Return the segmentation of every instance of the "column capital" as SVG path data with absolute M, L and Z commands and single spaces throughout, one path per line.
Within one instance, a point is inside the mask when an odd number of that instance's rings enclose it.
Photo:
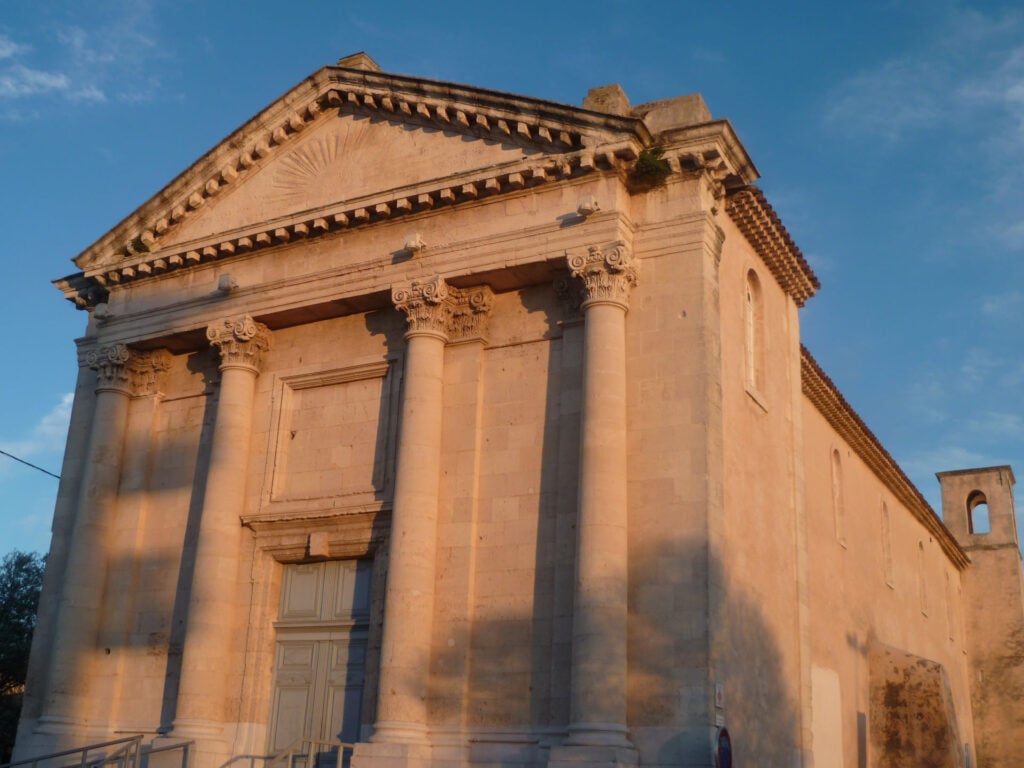
M 567 254 L 567 264 L 572 275 L 581 283 L 582 295 L 581 307 L 584 311 L 591 305 L 601 303 L 611 303 L 628 310 L 629 291 L 637 282 L 637 266 L 627 245 L 622 241 L 616 241 L 603 246 L 590 246 L 585 254 Z
M 106 391 L 115 391 L 129 396 L 155 394 L 159 375 L 168 369 L 170 354 L 165 349 L 146 352 L 135 350 L 122 343 L 116 343 L 95 348 L 85 353 L 83 360 L 85 366 L 97 371 L 97 392 Z
M 395 307 L 406 315 L 408 327 L 406 337 L 417 335 L 434 335 L 448 341 L 463 341 L 482 338 L 486 335 L 488 318 L 493 304 L 493 292 L 489 286 L 484 285 L 463 289 L 450 286 L 439 275 L 425 280 L 414 280 L 408 284 L 392 286 L 392 300 Z
M 405 314 L 408 326 L 406 337 L 417 335 L 433 335 L 447 339 L 448 321 L 452 313 L 452 306 L 449 300 L 450 288 L 440 275 L 424 280 L 414 280 L 407 284 L 392 287 L 392 301 L 396 309 Z
M 208 326 L 206 336 L 211 345 L 218 348 L 221 360 L 220 369 L 235 368 L 244 368 L 258 374 L 262 360 L 262 356 L 270 347 L 270 331 L 266 326 L 253 320 L 248 314 L 236 317 L 223 319 Z

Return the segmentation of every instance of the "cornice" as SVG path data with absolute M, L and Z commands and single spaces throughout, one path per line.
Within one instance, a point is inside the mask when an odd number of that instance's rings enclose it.
M 767 266 L 783 289 L 792 297 L 798 306 L 802 307 L 820 287 L 820 282 L 761 190 L 752 184 L 730 191 L 726 199 L 726 209 L 727 213 Z
M 236 130 L 105 235 L 73 260 L 86 271 L 94 264 L 146 254 L 159 248 L 159 239 L 219 194 L 244 180 L 291 140 L 321 118 L 341 112 L 376 116 L 475 137 L 516 143 L 547 153 L 561 154 L 600 144 L 611 136 L 635 137 L 639 143 L 649 143 L 650 136 L 641 120 L 597 113 L 536 99 L 417 78 L 327 66 L 319 70 Z
M 73 260 L 82 271 L 54 281 L 67 298 L 83 309 L 104 302 L 113 287 L 185 268 L 291 242 L 515 192 L 549 182 L 574 179 L 598 171 L 624 175 L 653 139 L 643 121 L 511 94 L 417 78 L 339 67 L 320 69 L 234 132 Z M 321 207 L 169 247 L 161 247 L 164 236 L 219 195 L 227 194 L 267 162 L 294 137 L 325 116 L 343 113 L 368 115 L 476 138 L 517 143 L 540 152 L 536 157 Z M 733 184 L 750 179 L 757 173 L 725 120 L 659 136 L 671 145 L 665 154 L 674 174 L 692 174 L 694 170 L 729 178 Z
M 951 561 L 962 571 L 970 562 L 969 558 L 916 487 L 842 395 L 806 348 L 801 345 L 801 369 L 803 393 L 828 422 L 873 471 L 893 494 L 936 539 Z

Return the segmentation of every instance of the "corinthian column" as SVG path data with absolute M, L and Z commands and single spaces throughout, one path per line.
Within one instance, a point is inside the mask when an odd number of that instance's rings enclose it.
M 575 596 L 574 600 L 571 689 L 571 720 L 566 747 L 599 748 L 585 751 L 584 761 L 636 762 L 626 727 L 627 686 L 627 588 L 626 377 L 625 322 L 629 291 L 636 281 L 636 269 L 625 245 L 619 241 L 603 248 L 591 247 L 585 255 L 570 255 L 567 266 L 581 285 L 585 321 Z M 563 752 L 552 754 L 552 763 L 568 756 Z
M 56 637 L 51 653 L 44 710 L 39 721 L 39 731 L 67 735 L 58 741 L 58 746 L 103 733 L 110 702 L 97 701 L 91 696 L 106 573 L 109 530 L 115 513 L 124 447 L 129 401 L 137 384 L 166 366 L 155 368 L 151 354 L 135 352 L 121 343 L 90 350 L 83 363 L 97 372 L 96 396 L 93 417 L 63 585 L 56 612 Z
M 243 511 L 256 381 L 263 353 L 269 348 L 270 333 L 266 327 L 247 316 L 223 320 L 207 327 L 207 339 L 220 353 L 221 378 L 189 598 L 181 677 L 174 726 L 174 735 L 216 740 L 225 738 L 227 677 L 241 651 L 235 619 L 237 575 L 241 537 L 240 517 Z M 216 746 L 200 743 L 198 752 L 219 751 Z
M 373 741 L 387 743 L 423 743 L 426 733 L 426 700 L 433 604 L 442 420 L 444 349 L 448 339 L 446 332 L 453 310 L 450 289 L 440 277 L 391 289 L 394 306 L 407 316 L 404 388 L 389 547 L 377 719 Z

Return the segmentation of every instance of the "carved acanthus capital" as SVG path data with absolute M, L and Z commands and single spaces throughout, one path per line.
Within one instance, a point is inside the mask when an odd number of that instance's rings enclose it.
M 453 306 L 448 328 L 448 335 L 452 342 L 486 338 L 489 318 L 493 303 L 493 291 L 487 285 L 464 289 L 449 289 L 451 302 Z
M 169 369 L 172 356 L 170 352 L 164 349 L 160 349 L 149 352 L 134 354 L 130 366 L 132 371 L 134 392 L 136 396 L 148 396 L 158 394 L 163 374 Z
M 488 317 L 493 304 L 493 291 L 486 285 L 463 289 L 450 286 L 439 275 L 426 280 L 414 280 L 410 284 L 392 287 L 392 300 L 396 309 L 406 314 L 408 327 L 406 336 L 421 335 L 432 335 L 455 342 L 483 338 L 486 334 Z
M 630 289 L 637 283 L 637 267 L 627 246 L 620 240 L 605 246 L 591 246 L 585 254 L 568 254 L 567 259 L 568 266 L 573 277 L 577 279 L 582 290 L 581 308 L 585 311 L 589 306 L 599 303 L 612 303 L 627 309 Z
M 115 391 L 128 395 L 143 395 L 156 394 L 159 375 L 168 369 L 170 354 L 165 350 L 146 352 L 134 350 L 122 343 L 118 343 L 99 347 L 88 351 L 83 360 L 85 366 L 97 371 L 97 392 L 106 391 Z
M 262 360 L 262 356 L 270 347 L 270 331 L 266 326 L 253 320 L 251 316 L 245 315 L 234 318 L 227 318 L 208 326 L 206 334 L 210 344 L 219 350 L 221 361 L 220 366 L 221 370 L 238 367 L 245 368 L 258 374 Z
M 453 310 L 450 294 L 451 289 L 439 275 L 426 280 L 415 280 L 405 286 L 392 286 L 392 301 L 395 307 L 406 315 L 408 328 L 406 335 L 431 334 L 447 338 L 448 323 Z
M 83 358 L 85 366 L 97 371 L 97 392 L 112 390 L 128 394 L 132 394 L 132 375 L 129 364 L 134 353 L 124 344 L 118 343 L 99 347 L 88 351 Z

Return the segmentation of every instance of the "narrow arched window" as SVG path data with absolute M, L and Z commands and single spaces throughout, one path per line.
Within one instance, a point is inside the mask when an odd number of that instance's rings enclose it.
M 991 524 L 987 499 L 983 492 L 977 490 L 969 494 L 967 500 L 967 509 L 969 529 L 970 533 L 974 535 L 983 535 L 991 532 Z
M 839 451 L 834 449 L 831 455 L 831 471 L 834 526 L 836 539 L 838 543 L 844 547 L 846 546 L 844 511 L 844 496 L 841 457 Z
M 881 542 L 883 553 L 883 568 L 885 583 L 890 587 L 894 587 L 891 522 L 889 510 L 885 501 L 883 499 L 881 507 Z
M 764 345 L 762 296 L 760 282 L 756 272 L 752 269 L 747 272 L 744 289 L 745 372 L 747 386 L 757 391 L 762 390 L 763 380 L 763 367 Z
M 926 572 L 926 561 L 924 545 L 923 541 L 918 541 L 918 589 L 919 593 L 920 609 L 923 615 L 927 616 L 929 612 L 927 583 Z

